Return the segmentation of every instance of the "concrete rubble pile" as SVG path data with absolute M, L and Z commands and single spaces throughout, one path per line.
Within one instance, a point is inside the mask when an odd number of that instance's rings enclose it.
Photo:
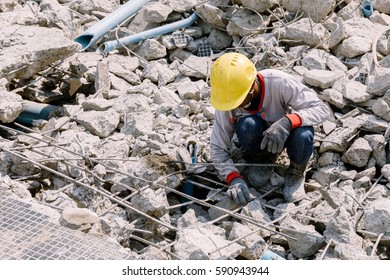
M 47 0 L 34 1 L 0 0 L 0 11 L 0 190 L 1 195 L 10 195 L 43 204 L 61 212 L 60 224 L 80 231 L 111 236 L 142 259 L 259 259 L 267 249 L 286 259 L 390 259 L 390 153 L 388 143 L 390 132 L 390 0 L 372 0 L 373 14 L 367 18 L 362 11 L 362 0 L 304 0 L 236 0 L 168 0 L 152 1 L 121 26 L 105 35 L 98 43 L 133 34 L 185 18 L 194 12 L 200 17 L 192 26 L 101 55 L 96 52 L 96 44 L 82 53 L 73 39 L 127 1 Z M 209 103 L 210 89 L 208 75 L 212 61 L 225 51 L 238 51 L 249 56 L 259 69 L 274 68 L 288 72 L 315 90 L 331 109 L 332 113 L 328 121 L 315 128 L 316 146 L 305 186 L 308 197 L 296 205 L 286 203 L 277 191 L 283 184 L 283 176 L 275 170 L 265 189 L 250 189 L 257 198 L 241 208 L 225 195 L 226 185 L 217 178 L 211 165 L 204 171 L 188 170 L 191 159 L 187 144 L 194 140 L 198 147 L 197 160 L 201 163 L 210 163 L 208 144 L 213 123 L 214 110 Z M 47 120 L 34 120 L 28 125 L 19 124 L 18 118 L 25 109 L 27 101 L 54 105 Z M 182 196 L 183 185 L 190 175 L 201 186 L 202 192 L 198 197 Z M 237 147 L 232 153 L 239 158 L 241 152 Z

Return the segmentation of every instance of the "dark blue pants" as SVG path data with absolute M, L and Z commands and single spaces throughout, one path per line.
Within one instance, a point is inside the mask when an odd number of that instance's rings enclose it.
M 260 163 L 258 162 L 269 163 L 273 162 L 277 157 L 265 150 L 260 150 L 260 145 L 263 138 L 263 133 L 270 125 L 260 117 L 256 115 L 250 115 L 240 118 L 237 123 L 236 132 L 239 142 L 246 152 L 247 158 L 254 163 Z M 305 127 L 294 128 L 291 132 L 285 143 L 284 147 L 287 148 L 287 153 L 291 161 L 297 164 L 304 164 L 308 162 L 314 150 L 314 130 L 312 126 L 303 126 Z

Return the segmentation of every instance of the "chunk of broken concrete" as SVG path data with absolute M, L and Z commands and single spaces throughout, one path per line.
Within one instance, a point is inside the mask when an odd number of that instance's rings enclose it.
M 93 134 L 100 137 L 104 138 L 109 136 L 118 126 L 120 120 L 120 116 L 114 109 L 109 109 L 105 111 L 85 111 L 77 114 L 75 118 L 78 123 L 84 127 Z
M 191 255 L 194 257 L 194 252 L 201 250 L 208 255 L 210 259 L 229 259 L 237 257 L 244 249 L 244 247 L 236 243 L 230 244 L 230 241 L 225 238 L 225 230 L 220 227 L 212 225 L 206 225 L 196 221 L 195 213 L 193 209 L 189 209 L 177 223 L 181 225 L 176 235 L 176 241 L 173 247 L 175 251 L 175 253 L 184 259 L 189 259 Z M 182 222 L 181 219 L 190 220 L 186 222 Z M 189 226 L 182 226 L 186 224 Z
M 369 143 L 366 139 L 360 137 L 354 141 L 350 147 L 341 158 L 344 162 L 352 165 L 358 167 L 362 167 L 366 166 L 370 157 L 372 150 L 373 150 Z
M 281 224 L 283 227 L 282 232 L 296 239 L 296 240 L 290 239 L 292 238 L 287 238 L 288 244 L 292 254 L 298 258 L 303 258 L 308 257 L 314 254 L 325 242 L 324 237 L 314 229 L 314 226 L 310 225 L 304 225 L 291 218 L 286 218 Z
M 60 222 L 61 225 L 74 229 L 82 231 L 87 232 L 93 229 L 95 230 L 100 230 L 100 223 L 97 214 L 90 210 L 86 208 L 65 208 L 61 215 Z
M 376 200 L 365 209 L 364 226 L 365 230 L 378 234 L 390 232 L 390 198 L 380 198 Z
M 49 28 L 34 26 L 25 26 L 14 25 L 5 27 L 0 30 L 0 38 L 8 38 L 13 41 L 11 45 L 2 49 L 2 53 L 8 54 L 0 56 L 0 77 L 5 77 L 9 80 L 14 79 L 28 79 L 54 62 L 65 58 L 77 52 L 81 47 L 79 44 L 67 38 L 61 30 L 56 28 Z

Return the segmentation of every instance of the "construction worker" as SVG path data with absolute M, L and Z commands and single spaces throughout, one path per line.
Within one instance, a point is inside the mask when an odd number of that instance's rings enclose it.
M 313 125 L 321 123 L 329 117 L 329 108 L 318 98 L 316 93 L 290 75 L 281 71 L 273 69 L 262 70 L 258 72 L 254 64 L 244 55 L 237 53 L 227 53 L 222 55 L 213 63 L 210 76 L 211 88 L 211 105 L 216 109 L 214 123 L 211 138 L 211 158 L 214 163 L 219 175 L 226 180 L 229 186 L 227 193 L 237 203 L 243 205 L 249 202 L 251 198 L 246 180 L 257 187 L 263 186 L 272 174 L 262 167 L 251 167 L 252 173 L 248 173 L 246 179 L 236 168 L 231 157 L 232 138 L 235 132 L 239 143 L 244 150 L 248 161 L 255 163 L 265 163 L 274 162 L 285 146 L 290 162 L 284 178 L 283 197 L 288 202 L 298 202 L 305 197 L 304 183 L 306 167 L 314 149 L 314 132 Z

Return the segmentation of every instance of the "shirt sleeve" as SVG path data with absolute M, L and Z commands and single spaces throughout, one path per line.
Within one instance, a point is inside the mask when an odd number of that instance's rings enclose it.
M 318 98 L 317 94 L 314 90 L 299 82 L 294 77 L 290 77 L 286 74 L 281 77 L 279 91 L 280 97 L 285 106 L 287 106 L 293 109 L 293 113 L 296 113 L 300 118 L 302 126 L 311 126 L 316 125 L 325 121 L 329 117 L 330 111 L 326 104 Z
M 214 165 L 218 173 L 222 180 L 227 180 L 228 175 L 233 172 L 238 172 L 231 157 L 230 151 L 232 147 L 231 140 L 233 136 L 235 129 L 235 125 L 231 119 L 231 111 L 224 112 L 216 110 L 215 113 L 215 119 L 211 136 L 210 144 L 211 160 L 215 163 L 219 164 Z

